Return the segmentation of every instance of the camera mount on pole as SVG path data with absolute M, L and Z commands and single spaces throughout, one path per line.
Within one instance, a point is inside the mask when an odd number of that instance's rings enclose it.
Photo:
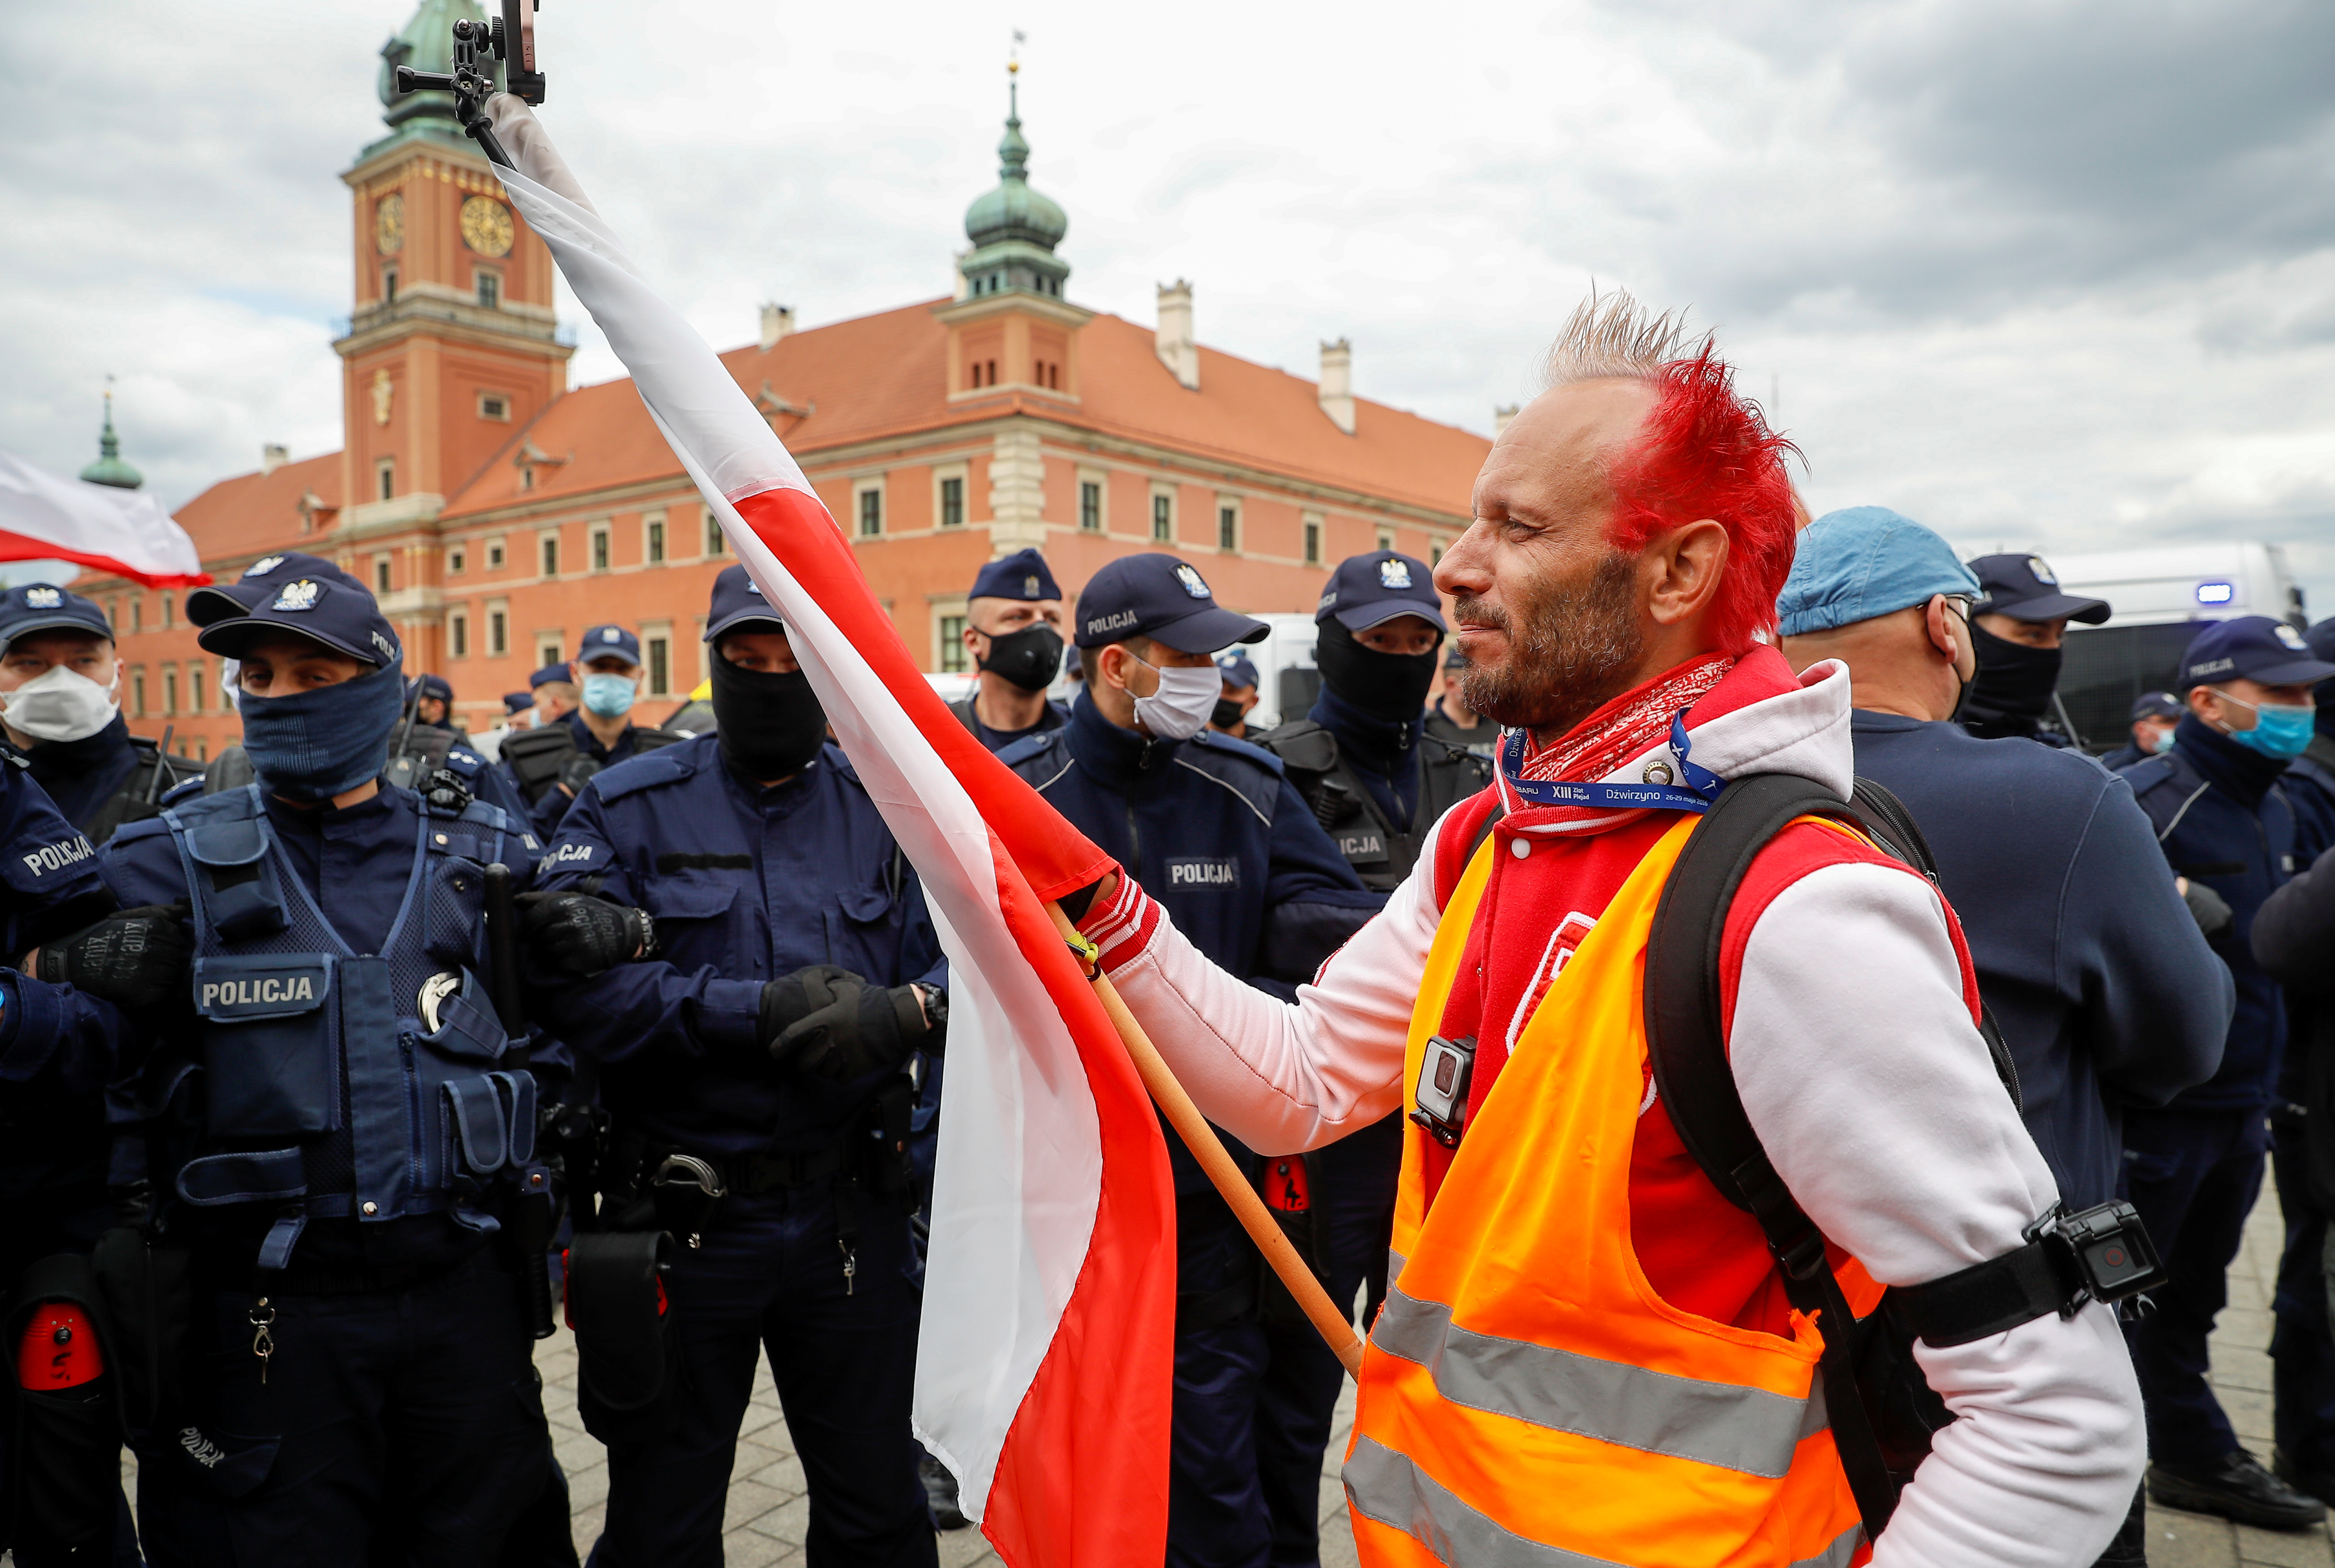
M 451 73 L 426 72 L 402 65 L 395 72 L 395 85 L 401 93 L 422 91 L 446 91 L 454 93 L 457 118 L 491 161 L 504 168 L 517 167 L 496 136 L 486 104 L 497 89 L 489 57 L 504 63 L 509 91 L 533 106 L 545 102 L 546 77 L 537 67 L 533 15 L 541 0 L 499 0 L 502 15 L 486 25 L 466 17 L 452 23 L 453 70 Z

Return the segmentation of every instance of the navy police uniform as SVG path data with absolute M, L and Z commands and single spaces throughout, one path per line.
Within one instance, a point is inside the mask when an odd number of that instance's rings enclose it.
M 2126 1121 L 2127 1189 L 2165 1257 L 2170 1282 L 2153 1294 L 2156 1310 L 2127 1330 L 2147 1408 L 2152 1462 L 2177 1475 L 2211 1475 L 2239 1452 L 2239 1443 L 2206 1382 L 2207 1339 L 2225 1296 L 2224 1277 L 2260 1188 L 2266 1139 L 2264 1114 L 2278 1103 L 2287 1026 L 2279 987 L 2253 958 L 2249 937 L 2255 913 L 2295 869 L 2296 814 L 2282 779 L 2288 760 L 2253 750 L 2192 714 L 2180 720 L 2174 750 L 2123 770 L 2175 873 L 2213 888 L 2231 906 L 2234 925 L 2212 944 L 2235 979 L 2236 1008 L 2218 1072 L 2159 1110 L 2134 1110 Z M 2214 624 L 2201 634 L 2184 658 L 2185 688 L 2240 676 L 2272 684 L 2335 676 L 2335 666 L 2312 660 L 2291 628 L 2259 616 Z
M 1966 693 L 1960 717 L 1972 734 L 1983 739 L 2020 738 L 2063 749 L 2077 745 L 2054 699 L 2065 649 L 2034 647 L 1998 636 L 1976 622 L 1978 617 L 1994 614 L 2022 624 L 2070 620 L 2096 625 L 2108 619 L 2111 607 L 2104 601 L 2063 594 L 2054 573 L 2041 558 L 2015 553 L 1981 557 L 1967 564 L 1977 577 L 1981 595 L 1971 606 L 1971 631 L 1978 668 Z
M 557 721 L 507 738 L 501 748 L 501 765 L 510 784 L 527 802 L 536 833 L 547 842 L 557 828 L 583 780 L 603 769 L 672 742 L 680 737 L 664 730 L 627 723 L 613 743 L 604 742 L 591 730 L 580 707 Z M 586 678 L 583 668 L 589 661 L 613 655 L 637 671 L 641 664 L 639 638 L 630 630 L 612 624 L 589 627 L 572 665 L 546 667 L 530 679 L 536 686 L 555 679 L 581 682 Z
M 812 1561 L 929 1565 L 936 1552 L 907 1422 L 920 1297 L 905 1197 L 877 1148 L 876 1132 L 893 1137 L 914 1092 L 909 1074 L 880 1072 L 837 1084 L 773 1060 L 762 1020 L 766 985 L 811 965 L 835 965 L 879 986 L 945 985 L 945 964 L 916 876 L 842 751 L 824 744 L 796 776 L 766 788 L 731 765 L 719 734 L 689 739 L 592 777 L 546 853 L 544 887 L 586 890 L 647 912 L 654 923 L 655 955 L 543 991 L 546 1015 L 565 1040 L 601 1064 L 601 1099 L 613 1118 L 617 1186 L 679 1153 L 707 1163 L 728 1187 L 697 1245 L 677 1248 L 668 1281 L 681 1391 L 677 1416 L 664 1436 L 612 1441 L 606 1531 L 592 1560 L 598 1565 L 719 1563 L 726 1486 L 758 1357 L 766 1352 L 811 1495 L 808 1544 Z M 778 630 L 766 605 L 739 614 L 718 586 L 709 641 L 729 630 Z
M 386 787 L 353 805 L 296 805 L 268 789 L 270 754 L 255 751 L 259 784 L 188 799 L 120 834 L 102 857 L 108 884 L 133 904 L 187 903 L 195 938 L 189 1011 L 164 1031 L 139 1087 L 158 1246 L 189 1253 L 193 1287 L 182 1408 L 141 1453 L 140 1507 L 150 1556 L 159 1564 L 338 1563 L 361 1555 L 435 1563 L 492 1563 L 508 1526 L 543 1487 L 550 1451 L 523 1312 L 520 1278 L 493 1245 L 516 1195 L 544 1188 L 534 1150 L 538 1077 L 489 1001 L 483 868 L 499 861 L 525 875 L 531 859 L 505 813 L 489 805 Z M 313 557 L 263 559 L 239 584 L 189 595 L 206 650 L 237 657 L 255 636 L 289 631 L 382 665 L 350 683 L 349 724 L 373 722 L 360 682 L 395 678 L 396 638 L 363 585 Z
M 1209 731 L 1181 740 L 1153 739 L 1106 719 L 1090 689 L 1080 693 L 1065 728 L 1026 739 L 998 754 L 1157 898 L 1204 954 L 1226 970 L 1287 998 L 1383 901 L 1363 886 L 1268 751 Z M 1242 1568 L 1312 1561 L 1323 1442 L 1323 1360 L 1334 1403 L 1337 1364 L 1276 1283 L 1267 1284 L 1254 1246 L 1188 1151 L 1172 1133 L 1167 1137 L 1177 1196 L 1178 1299 L 1168 1562 Z M 1218 608 L 1196 571 L 1168 555 L 1123 557 L 1089 582 L 1079 605 L 1079 645 L 1088 652 L 1137 635 L 1195 653 L 1263 636 L 1263 624 Z M 1329 1217 L 1327 1239 L 1316 1237 L 1316 1213 L 1288 1202 L 1289 1177 L 1226 1137 L 1226 1148 L 1265 1180 L 1267 1195 L 1318 1265 L 1361 1250 L 1343 1215 Z M 1342 1269 L 1348 1301 L 1359 1276 Z

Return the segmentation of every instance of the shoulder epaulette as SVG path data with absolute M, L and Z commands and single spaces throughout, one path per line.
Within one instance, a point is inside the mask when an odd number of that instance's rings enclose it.
M 589 785 L 603 799 L 612 801 L 649 789 L 668 786 L 693 778 L 698 769 L 694 752 L 677 752 L 673 745 L 661 745 L 652 752 L 641 753 L 611 765 L 593 777 Z
M 1214 731 L 1204 730 L 1193 738 L 1194 744 L 1205 751 L 1251 764 L 1266 770 L 1277 779 L 1284 776 L 1286 767 L 1299 764 L 1285 762 L 1284 757 L 1263 746 L 1228 736 Z M 1330 747 L 1331 766 L 1335 763 L 1335 741 L 1325 730 L 1320 732 Z
M 995 752 L 996 759 L 1006 767 L 1016 769 L 1042 757 L 1055 747 L 1067 744 L 1067 730 L 1057 728 L 1023 736 Z

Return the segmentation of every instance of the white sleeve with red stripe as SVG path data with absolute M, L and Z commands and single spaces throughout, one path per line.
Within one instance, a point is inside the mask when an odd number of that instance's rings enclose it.
M 1777 1169 L 1812 1219 L 1885 1284 L 1931 1280 L 2020 1246 L 2022 1229 L 2058 1199 L 2056 1186 L 1997 1077 L 1964 1002 L 1962 964 L 1934 889 L 1897 866 L 1836 862 L 1790 883 L 1759 915 L 1745 944 L 1729 1035 L 1730 1056 L 1746 1109 Z M 2110 1312 L 2095 1304 L 2071 1321 L 2053 1316 L 1963 1346 L 1915 1352 L 1928 1379 L 1961 1418 L 1940 1434 L 1877 1546 L 1873 1568 L 2033 1568 L 2092 1563 L 2125 1517 L 2146 1457 L 2137 1381 Z
M 1102 966 L 1203 1113 L 1259 1153 L 1286 1153 L 1318 1147 L 1376 1122 L 1400 1107 L 1405 1043 L 1419 982 L 1439 917 L 1431 886 L 1439 823 L 1421 847 L 1416 871 L 1390 895 L 1387 906 L 1325 963 L 1313 984 L 1298 987 L 1298 1002 L 1289 1005 L 1224 972 L 1198 953 L 1148 895 L 1123 876 L 1109 905 L 1091 910 L 1080 928 L 1103 949 Z

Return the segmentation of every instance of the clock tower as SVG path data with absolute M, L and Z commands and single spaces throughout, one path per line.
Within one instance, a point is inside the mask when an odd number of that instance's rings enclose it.
M 460 131 L 451 92 L 395 91 L 395 67 L 451 71 L 452 24 L 459 16 L 485 21 L 472 0 L 422 0 L 412 21 L 383 48 L 379 89 L 389 134 L 364 149 L 343 179 L 353 193 L 354 305 L 347 333 L 333 345 L 344 361 L 344 496 L 334 544 L 345 554 L 369 546 L 402 557 L 385 608 L 434 652 L 438 572 L 432 538 L 438 508 L 509 441 L 512 433 L 563 392 L 571 346 L 558 340 L 553 312 L 553 265 L 547 247 L 519 219 L 478 145 Z M 427 653 L 414 667 L 435 667 Z

